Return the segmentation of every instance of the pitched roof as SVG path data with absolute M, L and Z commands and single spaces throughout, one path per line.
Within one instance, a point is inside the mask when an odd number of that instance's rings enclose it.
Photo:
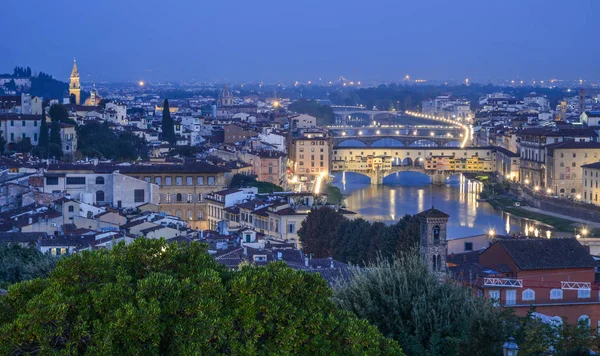
M 581 168 L 596 169 L 600 169 L 600 162 L 595 162 L 590 164 L 582 165 Z
M 449 215 L 433 207 L 432 208 L 424 211 L 417 214 L 418 217 L 429 218 L 449 218 Z
M 593 141 L 585 142 L 570 141 L 572 140 L 568 141 L 565 141 L 552 144 L 545 146 L 549 149 L 583 149 L 600 148 L 600 142 Z
M 573 238 L 553 238 L 551 239 L 521 239 L 499 240 L 496 243 L 503 247 L 521 270 L 550 269 L 577 268 L 595 268 L 595 261 L 586 248 Z

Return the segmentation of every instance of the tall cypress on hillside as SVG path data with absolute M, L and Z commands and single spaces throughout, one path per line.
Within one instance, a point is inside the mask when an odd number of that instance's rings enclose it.
M 172 144 L 175 144 L 176 138 L 174 130 L 174 123 L 171 117 L 169 108 L 169 104 L 167 99 L 164 100 L 163 109 L 162 124 L 161 129 L 162 127 L 162 132 L 163 140 L 167 141 Z
M 49 138 L 48 127 L 46 121 L 46 116 L 44 108 L 42 108 L 42 112 L 40 125 L 40 129 L 38 142 L 38 146 L 39 148 L 43 148 L 47 152 L 49 144 Z
M 50 142 L 49 149 L 51 156 L 55 157 L 56 159 L 60 159 L 63 155 L 61 138 L 60 135 L 60 122 L 57 120 L 53 120 L 52 123 L 50 133 Z

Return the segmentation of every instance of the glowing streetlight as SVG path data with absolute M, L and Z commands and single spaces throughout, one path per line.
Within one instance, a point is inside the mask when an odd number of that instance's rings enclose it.
M 582 228 L 581 230 L 581 234 L 583 237 L 587 236 L 588 232 L 589 232 L 586 228 Z
M 276 110 L 278 108 L 280 104 L 279 101 L 275 100 L 273 102 L 273 106 Z
M 378 136 L 380 134 L 380 130 L 377 130 L 376 133 Z
M 539 191 L 540 187 L 539 186 L 535 186 L 534 189 L 534 191 L 537 191 L 535 192 Z
M 144 81 L 139 81 L 138 84 L 140 87 L 144 87 L 145 83 Z
M 530 182 L 529 179 L 525 179 L 524 182 L 527 186 Z
M 546 192 L 548 193 L 546 194 L 551 194 L 552 192 L 552 191 L 549 187 Z
M 488 236 L 493 237 L 494 237 L 496 232 L 495 231 L 494 229 L 489 229 L 488 232 Z
M 364 133 L 361 131 L 359 131 L 358 134 L 361 135 Z
M 430 136 L 434 137 L 433 136 L 436 134 L 434 132 L 430 132 Z
M 577 194 L 576 196 L 576 200 L 581 200 L 582 197 L 581 194 Z

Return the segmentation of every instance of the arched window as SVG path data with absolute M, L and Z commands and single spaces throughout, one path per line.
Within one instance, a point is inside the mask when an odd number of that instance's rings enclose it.
M 433 271 L 437 271 L 437 258 L 435 254 L 432 257 L 432 269 Z
M 96 201 L 99 202 L 103 202 L 105 200 L 105 196 L 103 191 L 102 190 L 98 190 L 96 193 Z
M 531 301 L 535 300 L 535 291 L 531 289 L 527 289 L 522 292 L 522 300 L 525 301 Z
M 552 289 L 550 292 L 550 299 L 562 299 L 563 297 L 563 290 L 561 289 Z
M 561 188 L 560 191 L 560 193 L 561 195 L 565 193 L 565 189 Z
M 576 189 L 574 188 L 572 188 L 571 191 L 571 193 L 576 193 Z
M 587 327 L 587 328 L 591 327 L 591 321 L 589 316 L 585 315 L 581 315 L 578 319 L 578 326 L 583 327 Z
M 434 244 L 439 244 L 440 236 L 440 228 L 437 224 L 433 229 L 433 234 Z
M 438 254 L 437 257 L 437 270 L 440 271 L 441 269 L 441 255 Z
M 177 210 L 176 215 L 178 218 L 182 218 L 183 216 L 183 215 L 181 210 Z
M 96 184 L 101 185 L 103 185 L 105 182 L 103 177 L 96 177 Z
M 181 193 L 177 193 L 176 197 L 176 201 L 178 202 L 182 202 L 182 195 Z

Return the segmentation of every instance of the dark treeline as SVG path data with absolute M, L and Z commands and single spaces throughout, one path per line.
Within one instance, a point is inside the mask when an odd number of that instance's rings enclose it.
M 301 99 L 289 105 L 288 110 L 299 113 L 306 114 L 316 117 L 319 125 L 327 125 L 335 123 L 335 116 L 333 111 L 331 107 L 326 105 L 321 105 L 317 102 L 304 99 Z
M 546 95 L 552 106 L 556 105 L 563 97 L 575 95 L 575 93 L 569 93 L 563 88 L 519 87 L 503 87 L 491 85 L 482 85 L 478 84 L 450 86 L 412 86 L 389 84 L 376 87 L 340 90 L 332 92 L 329 96 L 330 101 L 337 105 L 363 105 L 369 108 L 375 107 L 380 110 L 418 110 L 422 101 L 443 94 L 449 93 L 458 97 L 464 97 L 470 101 L 472 108 L 476 108 L 478 104 L 478 99 L 482 96 L 496 92 L 510 93 L 519 99 L 532 92 Z
M 350 220 L 337 211 L 328 207 L 323 207 L 310 212 L 298 232 L 304 252 L 316 258 L 332 257 L 338 261 L 360 265 L 376 260 L 379 255 L 385 259 L 395 256 L 415 246 L 419 233 L 419 226 L 416 217 L 408 215 L 401 218 L 396 224 L 388 225 L 381 222 L 371 223 L 361 218 Z
M 144 158 L 148 156 L 148 148 L 144 139 L 130 132 L 126 131 L 116 133 L 110 129 L 107 122 L 102 123 L 89 123 L 83 126 L 77 127 L 78 143 L 78 148 L 84 156 L 92 158 L 100 158 L 122 160 L 127 161 L 132 160 L 136 160 L 140 157 Z

